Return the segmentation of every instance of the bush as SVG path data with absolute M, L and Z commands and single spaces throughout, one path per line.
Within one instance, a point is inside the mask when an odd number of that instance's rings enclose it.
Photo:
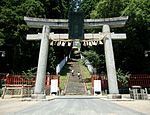
M 128 87 L 128 80 L 130 76 L 131 75 L 127 72 L 125 73 L 119 68 L 116 73 L 117 75 L 117 79 L 121 84 L 122 87 Z

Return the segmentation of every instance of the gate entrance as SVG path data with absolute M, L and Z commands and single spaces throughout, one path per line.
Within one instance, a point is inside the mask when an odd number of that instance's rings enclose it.
M 50 33 L 50 29 L 68 29 L 69 32 L 69 26 L 68 24 L 69 20 L 65 19 L 47 19 L 39 18 L 23 17 L 26 22 L 30 27 L 43 28 L 42 33 L 36 34 L 27 35 L 27 39 L 30 40 L 41 40 L 40 50 L 39 54 L 38 67 L 37 72 L 35 89 L 34 94 L 35 92 L 34 97 L 41 98 L 45 98 L 44 93 L 44 77 L 46 73 L 47 60 L 48 54 L 48 50 L 49 42 L 52 46 L 54 42 L 58 42 L 59 44 L 57 45 L 63 45 L 68 44 L 66 45 L 71 45 L 77 39 L 71 39 L 76 37 L 78 36 L 74 36 L 70 39 L 70 35 L 68 33 L 64 34 L 58 34 Z M 96 19 L 84 19 L 84 21 L 83 25 L 84 29 L 95 28 L 101 28 L 102 26 L 102 32 L 91 34 L 93 33 L 84 33 L 84 38 L 79 38 L 79 42 L 83 42 L 84 45 L 91 45 L 89 46 L 95 45 L 99 43 L 103 43 L 101 42 L 102 40 L 104 44 L 104 48 L 106 64 L 108 80 L 109 93 L 112 94 L 117 94 L 119 93 L 118 88 L 115 65 L 113 49 L 112 42 L 113 39 L 118 39 L 116 40 L 122 39 L 126 39 L 126 34 L 116 34 L 112 32 L 111 34 L 110 29 L 110 28 L 123 27 L 127 21 L 128 17 L 118 17 L 114 18 Z M 73 30 L 73 36 L 76 33 L 74 29 Z M 79 2 L 81 0 L 76 0 L 76 2 Z M 76 28 L 76 25 L 72 25 L 75 26 L 72 28 Z M 78 3 L 77 4 L 76 8 L 78 8 Z

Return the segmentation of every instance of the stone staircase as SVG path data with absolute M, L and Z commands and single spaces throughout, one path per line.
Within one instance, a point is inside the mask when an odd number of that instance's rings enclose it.
M 80 68 L 78 63 L 78 59 L 74 59 L 70 62 L 71 66 L 71 70 L 72 68 L 74 70 L 74 74 L 72 75 L 71 71 L 70 74 L 70 76 L 69 77 L 67 86 L 66 91 L 66 95 L 84 95 L 85 93 L 85 88 L 84 84 L 82 80 L 82 76 L 80 76 L 80 79 L 77 74 L 79 71 L 80 73 Z

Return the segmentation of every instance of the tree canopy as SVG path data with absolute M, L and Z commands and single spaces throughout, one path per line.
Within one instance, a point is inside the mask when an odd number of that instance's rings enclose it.
M 60 18 L 67 19 L 70 5 L 70 0 L 1 0 L 0 3 L 0 51 L 5 51 L 5 58 L 0 57 L 0 71 L 5 72 L 20 72 L 23 70 L 27 70 L 37 66 L 38 55 L 39 47 L 39 42 L 32 42 L 26 41 L 26 33 L 36 33 L 41 32 L 41 29 L 37 29 L 29 28 L 26 24 L 23 19 L 24 16 L 36 17 L 49 18 Z M 127 40 L 121 41 L 113 41 L 114 53 L 115 55 L 116 67 L 132 72 L 143 72 L 149 73 L 150 69 L 149 70 L 150 62 L 150 56 L 146 57 L 144 55 L 144 51 L 149 51 L 150 49 L 150 1 L 148 0 L 82 0 L 81 8 L 84 13 L 84 18 L 108 18 L 122 16 L 129 16 L 127 23 L 124 28 L 115 29 L 111 29 L 112 31 L 117 32 L 123 32 L 127 33 Z M 59 52 L 61 48 L 56 47 L 52 47 L 50 57 L 53 57 L 53 59 L 59 60 L 66 54 L 67 56 L 68 49 L 67 47 L 63 48 L 63 52 Z M 89 49 L 93 50 L 100 55 L 104 53 L 99 45 L 96 47 L 92 47 Z M 56 62 L 50 59 L 53 64 L 49 67 L 52 69 Z M 96 30 L 100 32 L 102 30 Z M 86 47 L 81 49 L 87 49 Z
M 127 40 L 121 41 L 113 41 L 113 43 L 115 58 L 117 68 L 122 68 L 129 71 L 134 72 L 149 72 L 149 69 L 148 69 L 150 65 L 149 60 L 150 62 L 150 57 L 145 58 L 144 53 L 145 50 L 150 50 L 150 39 L 149 41 L 150 35 L 150 9 L 150 1 L 148 0 L 100 0 L 95 2 L 94 8 L 87 13 L 90 14 L 90 18 L 108 18 L 122 16 L 129 16 L 129 18 L 124 28 L 111 29 L 111 31 L 120 33 L 118 32 L 126 33 L 127 35 Z M 86 4 L 88 0 L 83 0 Z M 97 48 L 93 49 L 96 50 Z M 91 0 L 94 1 L 96 0 Z

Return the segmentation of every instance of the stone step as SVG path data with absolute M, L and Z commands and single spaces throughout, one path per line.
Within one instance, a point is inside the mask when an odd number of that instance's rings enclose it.
M 78 64 L 78 60 L 73 60 L 72 62 L 68 62 L 70 63 L 72 68 L 70 68 L 74 70 L 74 74 L 72 76 L 70 72 L 70 76 L 68 82 L 66 91 L 66 95 L 81 95 L 85 94 L 85 87 L 83 83 L 82 82 L 82 78 L 79 78 L 77 74 L 79 71 L 80 73 L 80 69 Z
M 72 81 L 69 81 L 67 85 L 66 95 L 67 94 L 81 94 L 79 95 L 84 94 L 85 91 L 83 90 L 85 90 L 84 87 L 83 83 L 79 81 L 74 81 L 76 82 Z

